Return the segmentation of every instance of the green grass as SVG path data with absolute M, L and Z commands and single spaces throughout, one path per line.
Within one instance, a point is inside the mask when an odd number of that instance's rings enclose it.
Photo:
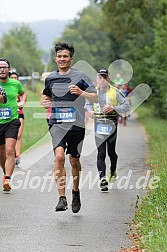
M 24 122 L 24 127 L 22 141 L 23 141 L 22 152 L 23 152 L 36 143 L 44 136 L 45 136 L 48 131 L 48 127 L 47 124 L 46 119 L 37 119 L 33 118 L 33 113 L 44 113 L 46 112 L 44 108 L 42 107 L 26 107 L 25 105 L 24 110 L 25 119 Z M 43 87 L 43 85 L 39 83 L 40 84 L 36 84 L 34 91 L 31 91 L 25 87 L 25 88 L 27 95 L 27 102 L 34 101 L 40 102 L 41 95 Z
M 148 252 L 163 252 L 167 251 L 167 233 L 166 229 L 167 223 L 167 189 L 166 191 L 167 180 L 167 121 L 154 117 L 152 113 L 150 108 L 146 106 L 141 106 L 138 110 L 139 119 L 145 127 L 148 138 L 148 142 L 150 150 L 150 154 L 147 162 L 152 170 L 152 176 L 159 176 L 160 178 L 157 189 L 149 190 L 147 197 L 144 198 L 139 212 L 137 212 L 135 218 L 137 233 L 139 237 L 139 244 L 140 248 L 144 248 Z

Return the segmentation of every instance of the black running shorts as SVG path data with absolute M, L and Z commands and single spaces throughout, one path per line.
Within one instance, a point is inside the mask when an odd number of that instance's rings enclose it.
M 71 157 L 75 157 L 79 158 L 82 150 L 82 147 L 85 134 L 85 129 L 83 128 L 79 128 L 79 126 L 77 130 L 70 130 L 67 132 L 63 130 L 65 129 L 61 129 L 54 124 L 50 129 L 50 135 L 51 133 L 53 147 L 54 149 L 60 146 L 64 148 L 65 151 L 66 149 L 66 154 L 70 154 L 73 156 Z
M 0 124 L 0 145 L 6 144 L 5 143 L 5 139 L 8 138 L 12 138 L 17 139 L 18 131 L 21 124 L 19 120 L 20 119 L 15 119 L 11 121 L 11 122 L 3 124 Z

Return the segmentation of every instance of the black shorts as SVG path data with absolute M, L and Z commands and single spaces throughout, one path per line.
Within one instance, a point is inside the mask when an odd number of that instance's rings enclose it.
M 82 150 L 83 142 L 85 134 L 85 129 L 83 128 L 79 128 L 76 130 L 69 130 L 69 131 L 65 133 L 66 132 L 62 129 L 56 127 L 56 125 L 53 125 L 50 129 L 50 133 L 52 137 L 52 141 L 53 147 L 54 149 L 60 146 L 64 148 L 64 151 L 66 148 L 66 154 L 70 154 L 73 156 L 71 157 L 75 157 L 79 158 Z
M 24 114 L 19 114 L 19 118 L 25 119 L 24 118 Z
M 21 124 L 19 120 L 20 119 L 15 119 L 11 121 L 11 122 L 3 124 L 0 124 L 0 145 L 6 144 L 5 143 L 5 139 L 8 138 L 12 138 L 17 139 L 18 133 L 19 128 Z

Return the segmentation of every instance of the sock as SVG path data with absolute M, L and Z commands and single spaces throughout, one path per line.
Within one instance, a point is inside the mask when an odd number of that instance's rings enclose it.
M 11 177 L 9 176 L 5 176 L 5 179 L 11 179 Z
M 78 191 L 71 190 L 73 191 L 71 192 L 75 195 L 78 195 L 79 193 L 79 188 Z
M 66 198 L 66 196 L 61 196 L 58 198 Z

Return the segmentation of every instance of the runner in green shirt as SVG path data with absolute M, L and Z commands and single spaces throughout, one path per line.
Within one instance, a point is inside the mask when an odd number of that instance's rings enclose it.
M 26 98 L 25 94 L 24 89 L 19 81 L 10 79 L 9 76 L 10 68 L 10 64 L 8 60 L 4 59 L 0 59 L 0 86 L 5 90 L 7 97 L 7 102 L 4 104 L 0 103 L 0 164 L 2 168 L 4 173 L 3 180 L 3 191 L 11 191 L 11 185 L 10 180 L 14 169 L 15 163 L 15 148 L 18 132 L 20 126 L 20 122 L 18 118 L 18 111 L 17 98 L 18 94 L 20 95 L 22 104 L 24 105 Z

